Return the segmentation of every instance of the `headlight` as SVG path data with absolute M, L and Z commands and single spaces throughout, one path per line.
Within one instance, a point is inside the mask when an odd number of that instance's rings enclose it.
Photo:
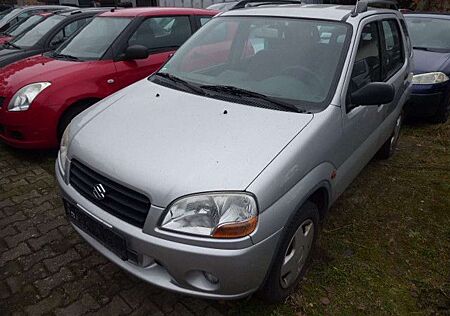
M 255 230 L 257 223 L 258 210 L 256 202 L 252 195 L 245 193 L 227 193 L 207 193 L 188 196 L 175 201 L 169 208 L 162 222 L 161 227 L 168 230 L 217 238 L 237 238 L 247 236 Z
M 38 82 L 40 83 L 35 83 L 25 86 L 16 92 L 12 98 L 9 104 L 8 109 L 10 111 L 25 111 L 29 109 L 29 107 L 35 98 L 45 89 L 52 84 L 49 82 Z
M 427 73 L 414 75 L 413 78 L 412 83 L 415 84 L 432 84 L 441 83 L 445 82 L 449 80 L 449 78 L 445 73 L 439 72 L 433 72 L 431 73 Z
M 67 156 L 69 141 L 70 127 L 70 123 L 69 125 L 64 132 L 62 137 L 61 140 L 60 149 L 59 154 L 60 166 L 63 172 L 63 174 L 65 174 L 66 168 Z

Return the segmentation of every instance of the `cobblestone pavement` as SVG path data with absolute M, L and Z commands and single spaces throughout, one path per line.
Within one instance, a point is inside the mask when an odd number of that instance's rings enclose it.
M 0 315 L 37 315 L 46 314 L 67 315 L 97 314 L 102 315 L 221 315 L 224 310 L 220 303 L 187 297 L 171 293 L 149 285 L 126 273 L 105 259 L 79 237 L 66 220 L 53 174 L 54 153 L 33 153 L 13 150 L 0 143 Z

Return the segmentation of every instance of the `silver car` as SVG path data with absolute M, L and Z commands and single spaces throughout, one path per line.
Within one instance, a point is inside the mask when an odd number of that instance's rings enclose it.
M 409 94 L 411 83 L 411 48 L 403 18 L 397 10 L 369 7 L 375 1 L 360 1 L 358 6 L 303 5 L 295 4 L 264 4 L 259 0 L 257 6 L 231 10 L 214 18 L 189 39 L 158 72 L 110 96 L 76 117 L 64 133 L 56 167 L 56 172 L 68 217 L 79 234 L 98 251 L 128 272 L 148 282 L 180 293 L 215 299 L 238 299 L 259 290 L 266 299 L 276 301 L 285 298 L 305 272 L 319 229 L 319 224 L 333 203 L 375 154 L 387 159 L 395 150 L 402 121 L 402 108 Z

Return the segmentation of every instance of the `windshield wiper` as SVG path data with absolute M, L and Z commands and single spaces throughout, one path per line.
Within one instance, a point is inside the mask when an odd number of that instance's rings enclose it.
M 445 52 L 445 53 L 450 51 L 450 47 L 449 49 L 443 48 L 434 48 L 426 47 L 414 46 L 413 49 L 418 50 L 420 50 L 432 52 Z
M 298 108 L 294 105 L 290 103 L 279 100 L 273 97 L 268 96 L 263 94 L 247 90 L 232 86 L 222 85 L 204 85 L 200 88 L 213 91 L 220 92 L 242 97 L 248 97 L 263 100 L 277 106 L 278 107 L 284 109 L 288 111 L 300 113 L 305 113 L 306 111 Z
M 68 59 L 71 60 L 76 61 L 80 60 L 79 58 L 71 55 L 56 53 L 56 51 L 53 55 L 53 57 L 58 58 Z
M 162 77 L 171 81 L 175 83 L 183 85 L 184 87 L 189 89 L 190 91 L 200 95 L 206 95 L 205 91 L 199 87 L 184 80 L 171 74 L 162 72 L 159 72 L 154 75 L 157 76 Z
M 12 47 L 16 49 L 19 49 L 20 51 L 21 47 L 13 43 L 7 41 L 7 42 L 4 43 L 4 45 L 8 47 Z

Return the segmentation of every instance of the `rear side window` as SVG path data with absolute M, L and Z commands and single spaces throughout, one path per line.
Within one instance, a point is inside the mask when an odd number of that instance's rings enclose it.
M 211 20 L 212 17 L 200 17 L 200 25 L 202 26 L 204 25 Z
M 404 56 L 403 43 L 401 34 L 398 23 L 394 20 L 385 20 L 381 22 L 383 34 L 384 43 L 383 48 L 384 56 L 383 61 L 384 73 L 384 80 L 386 80 L 393 76 L 400 69 L 404 63 Z
M 141 24 L 136 30 L 130 38 L 128 42 L 128 46 L 135 45 L 142 45 L 146 47 L 151 51 L 156 51 L 176 48 L 180 46 L 191 36 L 192 32 L 189 17 L 185 16 L 176 16 L 172 17 L 150 18 L 141 23 Z
M 79 29 L 84 26 L 93 19 L 91 18 L 86 18 L 78 20 L 77 20 L 67 25 L 56 34 L 51 41 L 50 44 L 51 47 L 54 47 L 62 43 Z

